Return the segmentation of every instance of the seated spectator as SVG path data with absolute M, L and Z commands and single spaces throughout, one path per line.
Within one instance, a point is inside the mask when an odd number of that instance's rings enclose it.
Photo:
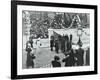
M 51 62 L 53 67 L 61 67 L 61 64 L 59 60 L 60 58 L 58 56 L 54 56 L 54 60 Z

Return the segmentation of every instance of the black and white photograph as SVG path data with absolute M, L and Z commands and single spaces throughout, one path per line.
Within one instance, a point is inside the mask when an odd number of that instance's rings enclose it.
M 66 67 L 85 66 L 90 66 L 90 14 L 88 13 L 78 13 L 60 12 L 53 12 L 35 11 L 23 10 L 22 13 L 22 35 L 23 39 L 22 56 L 22 64 L 23 69 L 37 68 L 41 68 Z
M 16 8 L 12 8 L 12 10 L 16 12 L 11 12 L 14 14 L 12 18 L 12 27 L 15 26 L 15 28 L 12 28 L 13 32 L 12 34 L 13 38 L 13 43 L 12 41 L 13 46 L 15 46 L 14 50 L 11 51 L 16 53 L 12 54 L 12 67 L 16 67 L 12 69 L 12 74 L 14 77 L 13 72 L 19 78 L 23 77 L 28 78 L 26 77 L 31 77 L 38 78 L 38 76 L 43 77 L 51 77 L 59 75 L 57 76 L 77 75 L 92 74 L 96 74 L 97 68 L 97 61 L 96 59 L 97 55 L 96 46 L 97 48 L 96 40 L 97 36 L 96 31 L 97 27 L 96 23 L 97 21 L 96 10 L 97 10 L 96 6 L 88 5 L 81 5 L 67 4 L 53 3 L 23 2 L 19 2 L 21 1 L 12 4 L 12 6 Z M 16 21 L 14 23 L 13 19 L 14 20 Z M 72 5 L 73 7 L 70 6 Z

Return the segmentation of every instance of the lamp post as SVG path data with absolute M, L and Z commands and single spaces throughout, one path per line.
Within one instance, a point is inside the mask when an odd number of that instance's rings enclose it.
M 82 34 L 82 28 L 78 28 L 77 32 L 77 36 L 79 36 L 79 39 L 77 43 L 80 47 L 82 44 L 81 38 Z

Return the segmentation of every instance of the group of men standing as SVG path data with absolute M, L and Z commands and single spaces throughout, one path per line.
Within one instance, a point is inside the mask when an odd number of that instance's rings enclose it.
M 59 54 L 59 50 L 63 51 L 61 52 L 64 53 L 69 50 L 71 49 L 72 45 L 72 36 L 71 34 L 69 38 L 68 35 L 63 36 L 65 35 L 61 36 L 59 34 L 59 36 L 55 38 L 54 36 L 51 36 L 50 44 L 51 50 L 52 52 L 54 47 L 57 54 L 58 52 Z
M 80 66 L 89 65 L 89 54 L 88 56 L 89 52 L 89 47 L 86 51 L 86 59 L 85 57 L 86 61 L 86 64 L 84 64 L 84 57 L 85 51 L 82 47 L 82 44 L 77 45 L 80 47 L 77 49 L 73 49 L 72 46 L 72 36 L 71 34 L 68 38 L 68 35 L 64 35 L 66 36 L 58 36 L 58 39 L 54 40 L 54 38 L 51 38 L 50 43 L 51 51 L 53 51 L 54 46 L 55 48 L 55 52 L 58 53 L 59 53 L 59 48 L 61 51 L 65 56 L 66 57 L 62 59 L 62 63 L 63 61 L 65 63 L 65 67 L 70 66 Z M 54 60 L 51 62 L 53 67 L 61 67 L 61 61 L 59 56 L 54 56 Z

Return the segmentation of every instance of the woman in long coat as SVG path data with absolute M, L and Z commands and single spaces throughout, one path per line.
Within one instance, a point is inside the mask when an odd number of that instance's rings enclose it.
M 28 69 L 30 66 L 32 66 L 32 62 L 31 55 L 30 56 L 32 49 L 31 51 L 31 47 L 29 46 L 27 47 L 26 48 L 27 54 L 27 58 L 26 65 Z

